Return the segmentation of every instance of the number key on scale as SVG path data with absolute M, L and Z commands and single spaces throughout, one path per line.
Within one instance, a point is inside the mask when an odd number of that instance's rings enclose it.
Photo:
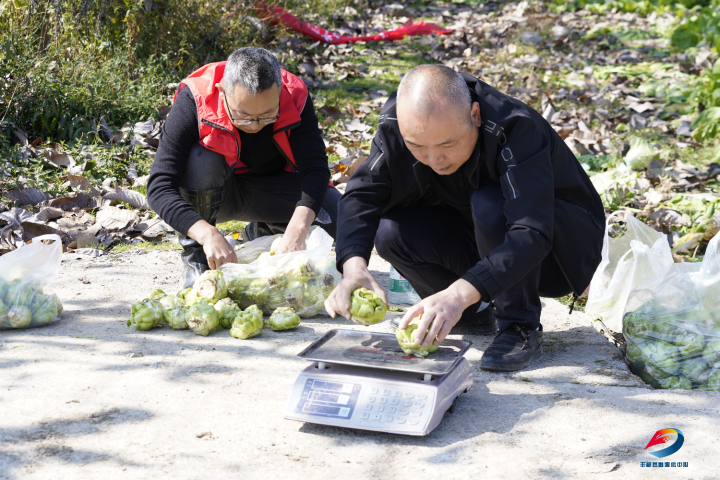
M 387 412 L 390 413 L 394 413 L 396 412 L 396 408 L 394 407 L 388 407 Z
M 379 421 L 381 418 L 381 414 L 371 414 L 370 417 L 370 421 Z
M 377 397 L 372 396 L 370 397 L 369 397 L 368 401 L 371 403 L 375 402 L 376 398 Z
M 388 396 L 386 395 L 390 395 L 390 390 L 388 389 L 383 389 L 382 394 L 383 395 Z
M 368 404 L 369 405 L 365 405 L 364 410 L 371 411 L 373 407 L 372 405 Z
M 384 411 L 384 407 L 380 405 L 376 406 L 375 407 L 375 411 L 378 412 L 382 412 Z
M 416 401 L 415 403 L 414 401 L 412 405 L 417 408 L 423 408 L 425 405 L 425 403 L 421 401 Z
M 408 424 L 413 425 L 415 425 L 419 423 L 419 419 L 415 418 L 412 418 L 408 419 Z
M 395 420 L 396 423 L 401 424 L 405 423 L 406 422 L 406 418 L 402 417 L 396 417 Z
M 387 398 L 382 397 L 379 399 L 379 403 L 384 404 L 388 403 L 387 402 Z
M 367 420 L 368 418 L 369 420 L 370 413 L 366 412 L 362 412 L 361 419 Z
M 422 400 L 426 399 L 427 397 L 427 395 L 425 394 L 417 394 L 416 397 L 417 399 Z
M 402 404 L 404 407 L 408 407 L 412 406 L 412 401 L 408 400 L 404 400 L 402 403 Z
M 405 408 L 400 408 L 399 410 L 399 414 L 402 415 L 407 415 L 409 412 L 409 410 Z
M 392 405 L 397 405 L 399 404 L 399 400 L 395 398 L 391 398 L 393 399 L 390 399 L 389 403 Z
M 372 394 L 376 394 L 378 393 L 378 389 L 376 388 L 372 388 L 371 391 Z
M 387 422 L 392 422 L 393 420 L 393 416 L 391 415 L 383 415 L 382 420 L 382 421 Z
M 400 397 L 402 394 L 402 392 L 397 390 L 395 392 L 394 390 L 392 396 L 395 397 Z
M 411 416 L 419 417 L 422 413 L 422 411 L 420 410 L 412 410 L 410 413 Z
M 410 399 L 414 397 L 414 394 L 410 393 L 405 393 L 403 396 L 405 397 L 403 398 Z

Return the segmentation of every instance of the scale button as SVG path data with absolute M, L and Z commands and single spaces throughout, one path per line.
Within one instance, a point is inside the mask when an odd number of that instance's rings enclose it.
M 404 400 L 402 403 L 403 406 L 408 407 L 412 406 L 412 404 L 413 402 L 409 400 Z
M 412 410 L 410 413 L 411 416 L 416 416 L 416 417 L 421 415 L 422 413 L 422 411 L 420 410 Z
M 378 389 L 376 388 L 372 388 L 371 391 L 372 394 L 376 394 L 378 393 Z
M 384 407 L 379 405 L 377 406 L 375 406 L 375 411 L 378 412 L 382 412 L 384 411 Z
M 367 412 L 362 412 L 361 418 L 367 420 L 369 418 L 370 414 Z
M 401 424 L 405 423 L 406 421 L 407 420 L 403 417 L 396 417 L 395 420 L 396 423 Z
M 371 396 L 368 400 L 370 403 L 375 402 L 376 398 L 377 397 Z
M 391 398 L 389 403 L 392 405 L 397 405 L 399 404 L 399 400 L 395 398 Z
M 387 411 L 389 413 L 396 413 L 396 410 L 398 410 L 394 407 L 389 407 Z
M 423 400 L 427 398 L 427 395 L 425 394 L 417 394 L 416 396 L 419 400 Z
M 408 419 L 408 424 L 413 425 L 415 425 L 419 423 L 419 419 L 415 418 L 412 418 Z
M 381 397 L 380 396 L 379 403 L 384 404 L 388 403 L 387 402 L 387 398 Z
M 398 397 L 402 395 L 402 392 L 397 390 L 393 392 L 393 396 L 396 397 Z
M 383 395 L 388 396 L 386 395 L 390 395 L 390 390 L 388 389 L 383 389 L 382 394 Z
M 413 406 L 417 408 L 423 408 L 425 406 L 425 402 L 419 401 L 415 401 L 417 402 L 413 402 Z
M 371 411 L 373 407 L 372 405 L 368 404 L 369 405 L 365 405 L 364 410 Z
M 404 398 L 409 399 L 413 398 L 415 396 L 411 393 L 404 393 Z
M 387 422 L 392 422 L 393 420 L 393 416 L 391 415 L 383 415 L 382 420 L 382 421 Z
M 370 421 L 378 421 L 380 420 L 382 415 L 380 414 L 371 414 L 370 417 Z
M 407 415 L 409 412 L 409 410 L 405 408 L 400 408 L 399 410 L 399 414 L 402 415 Z

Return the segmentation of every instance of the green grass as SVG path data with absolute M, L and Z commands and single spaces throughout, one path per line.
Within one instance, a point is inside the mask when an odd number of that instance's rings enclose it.
M 216 227 L 223 235 L 234 233 L 242 233 L 249 222 L 235 221 L 230 221 L 223 223 L 217 224 Z
M 143 242 L 136 244 L 124 243 L 120 243 L 114 246 L 111 251 L 113 253 L 121 253 L 138 250 L 145 251 L 154 251 L 181 250 L 182 248 L 179 244 L 173 241 L 164 241 L 160 242 Z

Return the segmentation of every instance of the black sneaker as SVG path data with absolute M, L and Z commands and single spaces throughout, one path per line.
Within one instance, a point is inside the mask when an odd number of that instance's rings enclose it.
M 498 328 L 496 321 L 492 313 L 492 305 L 477 313 L 470 319 L 458 322 L 452 329 L 450 333 L 453 334 L 480 335 L 492 335 L 496 333 Z M 390 320 L 390 323 L 396 328 L 397 328 L 402 317 L 398 316 Z
M 493 315 L 492 304 L 481 311 L 474 314 L 472 318 L 466 320 L 462 320 L 451 329 L 451 334 L 480 335 L 492 335 L 498 332 L 497 323 Z
M 542 326 L 537 330 L 533 330 L 514 324 L 512 327 L 499 333 L 484 353 L 480 363 L 480 368 L 484 370 L 503 371 L 515 371 L 524 369 L 536 358 L 542 354 L 543 333 Z

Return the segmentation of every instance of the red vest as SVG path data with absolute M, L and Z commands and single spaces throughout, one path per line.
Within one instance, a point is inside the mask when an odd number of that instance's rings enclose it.
M 197 107 L 200 138 L 199 143 L 209 149 L 225 156 L 227 162 L 235 173 L 244 173 L 249 169 L 241 160 L 241 147 L 239 134 L 232 123 L 220 98 L 216 83 L 221 83 L 226 61 L 206 65 L 194 72 L 181 83 L 178 93 L 185 85 L 190 88 L 195 99 Z M 296 172 L 295 161 L 289 142 L 289 131 L 301 122 L 300 115 L 305 105 L 308 94 L 307 88 L 303 81 L 289 72 L 281 70 L 282 87 L 280 93 L 280 116 L 276 122 L 272 124 L 274 141 L 288 161 L 284 170 Z

